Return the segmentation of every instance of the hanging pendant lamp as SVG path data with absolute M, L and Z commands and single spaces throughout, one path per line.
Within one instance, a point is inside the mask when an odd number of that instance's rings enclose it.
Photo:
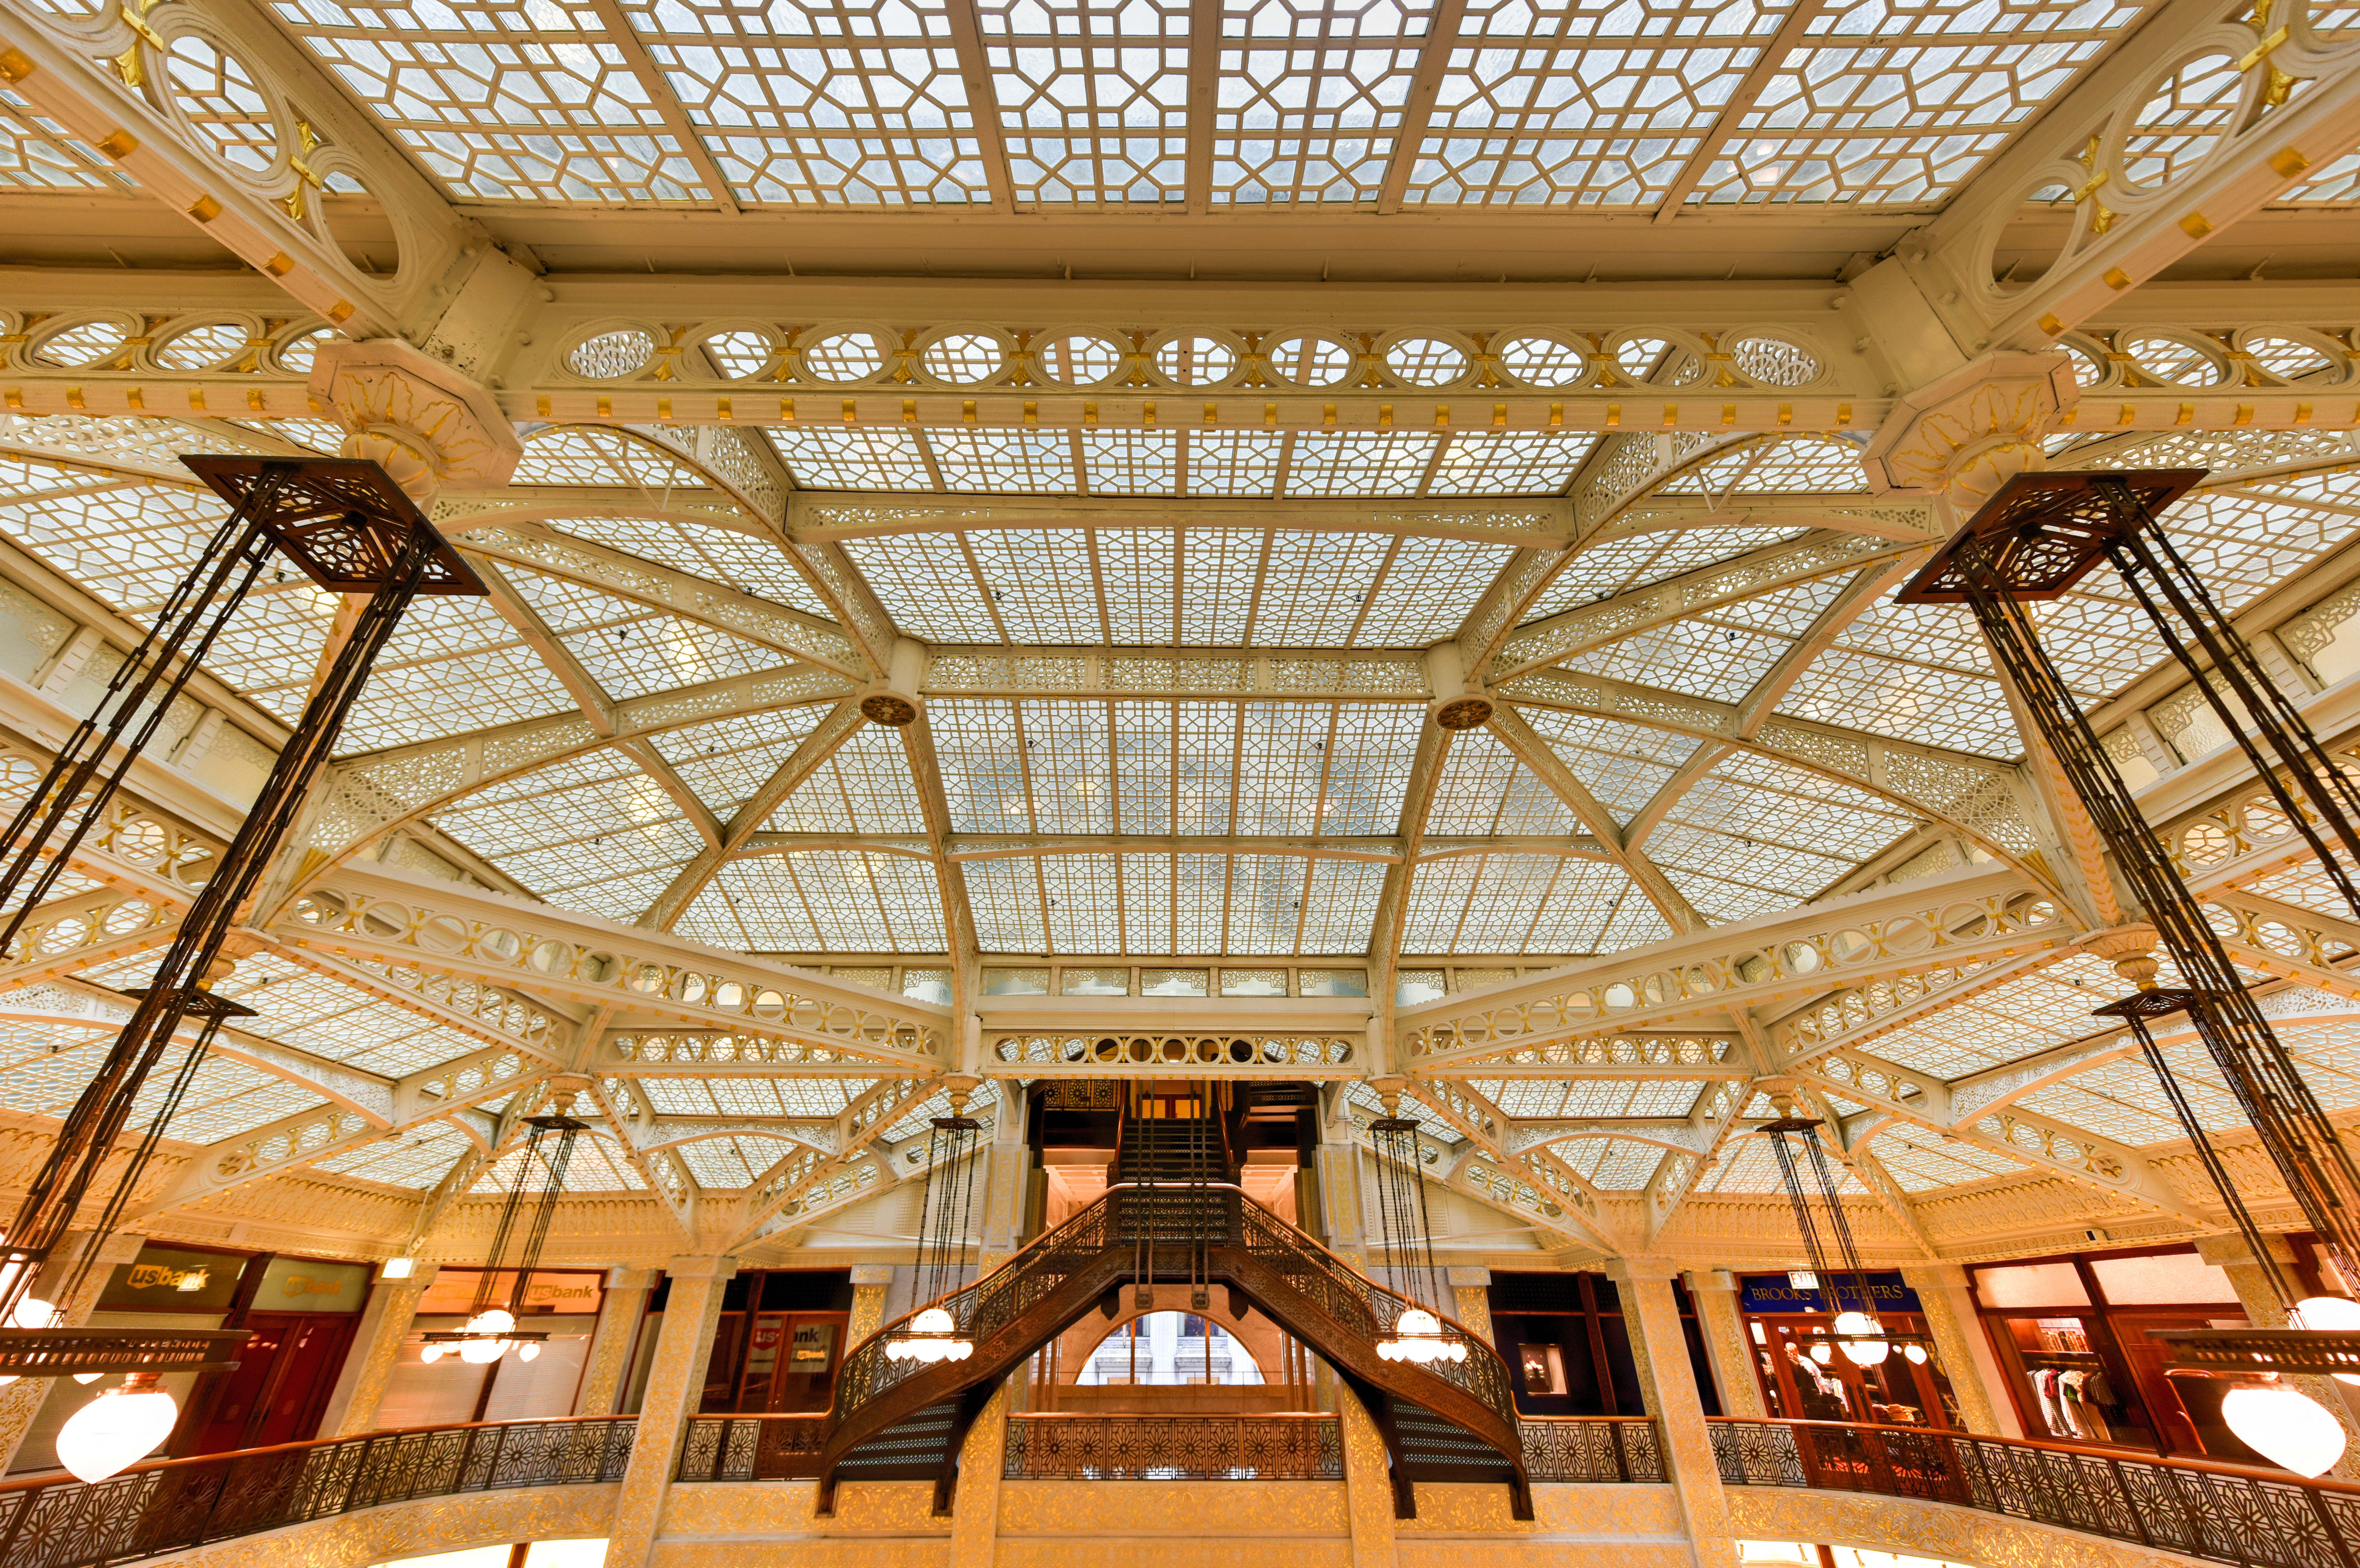
M 1773 1100 L 1781 1116 L 1758 1129 L 1769 1137 L 1797 1227 L 1810 1262 L 1810 1288 L 1826 1290 L 1830 1303 L 1841 1307 L 1847 1277 L 1859 1307 L 1836 1312 L 1830 1335 L 1811 1348 L 1812 1357 L 1824 1366 L 1839 1352 L 1854 1365 L 1865 1368 L 1884 1364 L 1897 1344 L 1911 1362 L 1922 1363 L 1927 1357 L 1918 1336 L 1891 1334 L 1874 1312 L 1874 1292 L 1837 1192 L 1835 1180 L 1819 1137 L 1819 1119 L 1795 1116 L 1793 1102 L 1781 1095 Z M 1835 1267 L 1831 1271 L 1829 1248 L 1823 1241 L 1805 1181 L 1806 1166 L 1834 1236 Z M 1801 1270 L 1789 1275 L 1800 1290 Z
M 569 1116 L 575 1094 L 568 1091 L 556 1096 L 554 1112 L 525 1119 L 530 1130 L 520 1151 L 515 1179 L 507 1196 L 464 1328 L 422 1334 L 421 1360 L 431 1365 L 452 1354 L 471 1365 L 488 1365 L 501 1359 L 513 1346 L 523 1363 L 538 1357 L 547 1332 L 520 1330 L 517 1327 L 576 1140 L 588 1125 Z M 542 1171 L 507 1301 L 497 1305 L 492 1299 L 503 1261 L 531 1185 L 536 1164 Z M 553 1145 L 547 1143 L 552 1133 L 558 1135 Z
M 922 1300 L 935 1303 L 956 1287 L 966 1269 L 977 1149 L 982 1123 L 963 1114 L 969 1092 L 956 1087 L 950 1093 L 951 1115 L 932 1119 L 925 1188 L 923 1199 L 918 1268 Z M 885 1354 L 890 1360 L 931 1364 L 968 1359 L 975 1348 L 949 1311 L 934 1303 L 919 1312 L 886 1342 Z
M 1413 1302 L 1375 1342 L 1380 1358 L 1420 1365 L 1464 1361 L 1468 1354 L 1466 1344 L 1445 1334 L 1440 1319 L 1426 1303 L 1439 1300 L 1440 1279 L 1433 1257 L 1429 1216 L 1426 1205 L 1417 1121 L 1398 1116 L 1398 1091 L 1383 1094 L 1385 1116 L 1369 1124 L 1378 1175 L 1381 1231 L 1386 1272 L 1394 1289 Z

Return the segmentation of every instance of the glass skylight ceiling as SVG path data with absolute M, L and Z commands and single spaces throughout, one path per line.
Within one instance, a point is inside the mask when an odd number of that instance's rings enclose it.
M 1768 0 L 1476 0 L 1455 16 L 1427 0 L 1223 0 L 1195 11 L 1175 0 L 985 0 L 962 36 L 941 0 L 628 0 L 606 7 L 547 0 L 274 0 L 272 13 L 452 197 L 468 201 L 706 205 L 882 209 L 990 205 L 1246 209 L 1371 206 L 1630 209 L 1772 202 L 1922 207 L 1939 202 L 2146 14 L 2141 6 L 2095 0 L 1901 6 L 1868 0 L 1831 7 L 1769 54 L 1788 10 Z M 14 178 L 65 188 L 102 187 L 106 166 L 62 138 L 21 134 Z M 1191 82 L 1210 86 L 1192 113 Z
M 779 431 L 786 467 L 830 442 L 871 464 L 898 441 L 907 466 L 836 473 L 845 487 L 1172 493 L 1178 522 L 940 528 L 844 539 L 836 546 L 901 631 L 1009 682 L 928 693 L 933 768 L 915 762 L 909 733 L 867 724 L 819 736 L 845 685 L 794 686 L 792 658 L 689 609 L 658 609 L 552 566 L 499 566 L 512 599 L 421 602 L 376 676 L 347 735 L 347 759 L 464 736 L 488 755 L 524 727 L 575 717 L 585 689 L 613 703 L 745 688 L 766 695 L 670 705 L 633 751 L 595 738 L 435 806 L 421 827 L 560 909 L 630 924 L 666 906 L 674 937 L 820 967 L 846 954 L 891 993 L 897 964 L 946 964 L 945 885 L 970 910 L 980 953 L 1001 964 L 1189 964 L 1366 962 L 1399 882 L 1398 949 L 1456 989 L 1671 938 L 1685 906 L 1711 925 L 1782 913 L 1826 893 L 1918 828 L 1918 810 L 1786 758 L 1659 728 L 1644 704 L 1595 713 L 1543 691 L 1511 704 L 1534 738 L 1487 729 L 1455 737 L 1424 796 L 1412 794 L 1427 698 L 1415 680 L 1350 698 L 1240 684 L 1264 649 L 1304 649 L 1399 681 L 1435 642 L 1455 638 L 1519 557 L 1514 546 L 1336 522 L 1185 521 L 1213 474 L 1283 502 L 1304 474 L 1378 506 L 1426 490 L 1477 442 L 1426 434 L 1368 442 L 1323 469 L 1248 433 L 907 441 L 907 431 Z M 1749 596 L 1567 655 L 1549 678 L 1724 704 L 1775 688 L 1776 712 L 1877 739 L 2009 760 L 2021 747 L 1963 614 L 1872 601 L 1832 621 L 1852 577 L 1841 573 Z M 133 619 L 149 611 L 219 515 L 210 499 L 163 480 L 158 447 L 108 421 L 12 421 L 0 438 L 0 533 Z M 821 616 L 828 604 L 766 523 L 729 526 L 721 495 L 677 456 L 585 431 L 537 435 L 523 484 L 586 486 L 609 501 L 541 527 Z M 268 953 L 246 960 L 225 989 L 257 1010 L 248 1035 L 395 1081 L 484 1052 L 487 1038 L 401 1004 L 391 971 L 339 976 Z M 1952 1078 L 2095 1034 L 2088 1009 L 2119 986 L 2096 959 L 2059 959 L 1874 1037 L 1866 1051 Z M 2234 606 L 2349 537 L 2352 487 L 2330 474 L 2216 487 L 2173 515 L 2174 537 Z M 1551 1145 L 1560 1164 L 1606 1192 L 1633 1193 L 1662 1170 L 1666 1145 L 1616 1121 L 1686 1118 L 1709 1103 L 1710 1083 L 1567 1077 L 1485 1079 L 1480 1088 L 1510 1116 L 1601 1119 L 1598 1132 Z M 1529 623 L 1792 539 L 1795 528 L 1718 527 L 1613 538 L 1576 551 L 1519 612 Z M 224 638 L 213 671 L 262 711 L 290 717 L 306 692 L 333 606 L 302 582 L 269 583 Z M 574 1191 L 650 1193 L 650 1181 L 727 1191 L 757 1179 L 793 1146 L 734 1131 L 636 1155 L 601 1121 L 569 1184 Z M 662 1116 L 835 1116 L 869 1085 L 861 1078 L 700 1078 L 689 1071 L 606 1089 Z M 2094 698 L 2119 689 L 2158 660 L 2102 577 L 2039 613 L 2068 676 Z M 1688 495 L 1858 494 L 1856 449 L 1811 436 L 1708 462 L 1672 487 Z M 301 1081 L 225 1061 L 200 1083 L 174 1138 L 232 1140 L 324 1104 Z M 311 1169 L 400 1192 L 431 1188 L 474 1141 L 447 1117 L 341 1144 Z M 1205 695 L 1133 696 L 1026 689 L 1029 649 L 1093 651 L 1221 669 Z M 1865 1146 L 1891 1185 L 1912 1194 L 2019 1174 L 2027 1160 L 1895 1123 Z M 2174 1136 L 2121 1066 L 2097 1069 L 2026 1096 L 2024 1110 L 2139 1145 Z M 0 1073 L 8 1107 L 52 1115 L 94 1031 L 36 1024 Z M 1695 1180 L 1706 1194 L 1775 1191 L 1758 1140 L 1737 1139 Z M 2360 1097 L 2360 1062 L 2336 1026 L 2318 1026 L 2300 1044 L 2340 1104 Z M 1546 492 L 1573 494 L 1598 454 L 1586 438 L 1558 449 Z M 2242 449 L 2180 436 L 2169 456 L 2233 468 Z M 952 861 L 937 873 L 924 800 L 938 786 Z M 137 955 L 88 972 L 104 985 L 134 984 L 152 959 Z M 2200 1059 L 2182 1053 L 2191 1086 L 2209 1107 L 2223 1098 Z M 2294 868 L 2256 889 L 2300 903 L 2313 894 Z M 754 833 L 712 865 L 714 823 Z M 713 523 L 692 522 L 657 499 L 691 494 Z M 1588 791 L 1579 807 L 1549 783 L 1559 764 Z M 64 635 L 12 657 L 27 672 Z M 1787 656 L 1808 637 L 1827 648 L 1797 669 Z

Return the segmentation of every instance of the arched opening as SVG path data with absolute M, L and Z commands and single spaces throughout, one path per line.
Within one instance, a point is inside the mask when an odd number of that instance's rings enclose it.
M 1112 1328 L 1089 1355 L 1074 1381 L 1080 1387 L 1160 1387 L 1262 1385 L 1265 1380 L 1249 1348 L 1226 1328 L 1202 1314 L 1165 1310 L 1147 1312 Z
M 1185 1284 L 1162 1284 L 1142 1305 L 1125 1289 L 1120 1314 L 1111 1322 L 1092 1312 L 1043 1347 L 1032 1359 L 1029 1409 L 1078 1413 L 1145 1414 L 1300 1412 L 1317 1410 L 1317 1360 L 1312 1350 L 1263 1313 L 1218 1286 L 1200 1310 Z

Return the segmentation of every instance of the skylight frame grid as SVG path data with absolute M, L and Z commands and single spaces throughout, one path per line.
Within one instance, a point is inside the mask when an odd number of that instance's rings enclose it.
M 1057 833 L 1104 834 L 1117 832 L 1118 790 L 1109 736 L 1108 703 L 1028 699 L 1017 703 L 1015 716 L 1028 777 L 1033 831 Z M 1111 948 L 1077 950 L 1110 952 Z
M 622 551 L 655 564 L 691 570 L 739 591 L 833 622 L 836 614 L 811 587 L 786 552 L 773 540 L 732 528 L 708 525 L 681 517 L 599 517 L 542 519 L 543 526 L 589 543 Z
M 935 429 L 923 433 L 944 491 L 950 493 L 1074 495 L 1080 493 L 1073 443 L 1065 430 L 978 427 L 974 429 Z
M 1178 602 L 1180 587 L 1177 529 L 1143 528 L 1093 529 L 1089 543 L 1098 590 L 1099 608 L 1106 621 L 1104 640 L 1111 646 L 1156 647 L 1178 641 Z
M 1180 531 L 1177 553 L 1179 577 L 1175 590 L 1175 641 L 1189 647 L 1245 647 L 1255 625 L 1264 564 L 1274 545 L 1271 529 L 1190 527 Z
M 1007 640 L 1021 645 L 1094 645 L 1111 641 L 1104 610 L 1107 594 L 1100 582 L 1093 529 L 1012 528 L 978 529 L 963 537 L 976 572 Z
M 1071 204 L 1157 206 L 1185 202 L 1190 17 L 1187 0 L 981 0 L 977 14 L 1015 201 L 1054 207 Z
M 1567 492 L 1595 449 L 1599 437 L 1590 432 L 1466 431 L 1451 434 L 1431 470 L 1422 493 L 1431 496 L 1483 496 L 1561 495 Z
M 436 1187 L 473 1144 L 464 1132 L 446 1121 L 434 1120 L 405 1130 L 397 1137 L 385 1138 L 312 1161 L 307 1169 L 352 1180 L 422 1192 Z
M 1169 430 L 1112 430 L 1087 429 L 1079 431 L 1081 470 L 1088 494 L 1152 496 L 1172 495 L 1177 492 L 1181 433 Z
M 1995 680 L 1859 652 L 1838 643 L 1817 659 L 1777 705 L 1779 714 L 1945 749 L 2005 760 L 2022 755 L 2023 745 Z
M 1209 132 L 1212 164 L 1209 199 L 1216 207 L 1351 206 L 1374 201 L 1382 185 L 1401 132 L 1411 84 L 1432 32 L 1437 0 L 1388 0 L 1356 7 L 1317 0 L 1227 0 L 1221 9 L 1218 96 Z
M 362 1071 L 396 1078 L 437 1067 L 483 1050 L 485 1040 L 273 953 L 262 953 L 239 960 L 233 974 L 215 986 L 220 996 L 253 1009 L 255 1016 L 238 1020 L 240 1029 Z
M 1199 497 L 1270 498 L 1277 495 L 1280 474 L 1286 465 L 1289 445 L 1295 438 L 1292 432 L 1221 430 L 1185 431 L 1185 493 Z
M 31 191 L 133 192 L 140 189 L 136 180 L 16 93 L 0 88 L 0 184 Z
M 442 18 L 476 24 L 450 29 L 429 25 L 430 9 L 392 0 L 339 5 L 329 0 L 276 0 L 276 18 L 453 199 L 564 205 L 711 205 L 716 199 L 688 149 L 669 126 L 656 96 L 662 84 L 642 81 L 626 50 L 588 6 L 567 11 L 549 0 L 466 0 L 462 7 L 434 7 Z
M 929 716 L 939 775 L 944 787 L 954 833 L 1030 833 L 1037 831 L 1032 813 L 1028 763 L 1018 730 L 1014 700 L 1000 698 L 943 698 L 929 704 Z
M 719 821 L 728 822 L 815 731 L 834 709 L 834 701 L 824 700 L 667 730 L 650 736 L 649 742 Z
M 764 432 L 787 467 L 798 489 L 872 492 L 934 493 L 940 490 L 928 452 L 914 429 L 798 425 L 764 427 Z
M 807 779 L 774 808 L 765 825 L 766 831 L 785 833 L 919 834 L 926 831 L 905 739 L 900 729 L 864 724 L 857 727 Z
M 1515 710 L 1622 826 L 1634 818 L 1705 743 L 1696 737 L 1590 714 L 1518 704 Z
M 1562 660 L 1561 669 L 1711 700 L 1721 700 L 1750 690 L 1775 668 L 1794 645 L 1789 638 L 1734 626 L 1718 626 L 1701 618 L 1672 622 L 1636 632 Z
M 1426 476 L 1437 460 L 1441 437 L 1430 432 L 1305 430 L 1293 433 L 1284 491 L 1290 497 L 1414 497 L 1423 493 Z
M 979 575 L 964 534 L 945 531 L 901 534 L 872 539 L 850 539 L 842 545 L 847 559 L 875 593 L 880 604 L 902 631 L 924 642 L 958 644 L 991 644 L 1005 641 L 1004 630 Z
M 1474 0 L 1461 18 L 1406 188 L 1407 203 L 1437 207 L 1515 206 L 1643 208 L 1659 204 L 1782 21 L 1785 7 L 1744 4 L 1710 5 L 1679 1 L 1614 6 L 1581 0 Z
M 740 201 L 755 206 L 901 209 L 986 205 L 991 199 L 976 114 L 952 40 L 948 12 L 937 0 L 896 4 L 798 0 L 777 5 L 716 7 L 696 0 L 626 0 L 625 10 L 689 122 L 695 126 Z

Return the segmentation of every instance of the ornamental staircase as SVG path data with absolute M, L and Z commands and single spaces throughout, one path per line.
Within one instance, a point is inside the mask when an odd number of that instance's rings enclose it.
M 1416 1480 L 1504 1483 L 1515 1519 L 1534 1517 L 1506 1364 L 1481 1336 L 1445 1317 L 1443 1337 L 1466 1346 L 1466 1359 L 1422 1364 L 1382 1358 L 1376 1344 L 1416 1302 L 1381 1285 L 1237 1187 L 1243 1124 L 1253 1109 L 1251 1091 L 1224 1107 L 1212 1096 L 1140 1102 L 1122 1115 L 1109 1192 L 967 1287 L 924 1304 L 946 1310 L 974 1350 L 961 1361 L 891 1360 L 885 1347 L 917 1314 L 899 1318 L 846 1355 L 820 1441 L 818 1512 L 832 1513 L 836 1486 L 846 1479 L 933 1479 L 936 1514 L 949 1512 L 965 1435 L 994 1390 L 1030 1356 L 1094 1309 L 1110 1320 L 1121 1312 L 1121 1291 L 1165 1284 L 1227 1288 L 1233 1311 L 1251 1304 L 1319 1353 L 1372 1415 L 1386 1450 L 1396 1517 L 1415 1518 Z

